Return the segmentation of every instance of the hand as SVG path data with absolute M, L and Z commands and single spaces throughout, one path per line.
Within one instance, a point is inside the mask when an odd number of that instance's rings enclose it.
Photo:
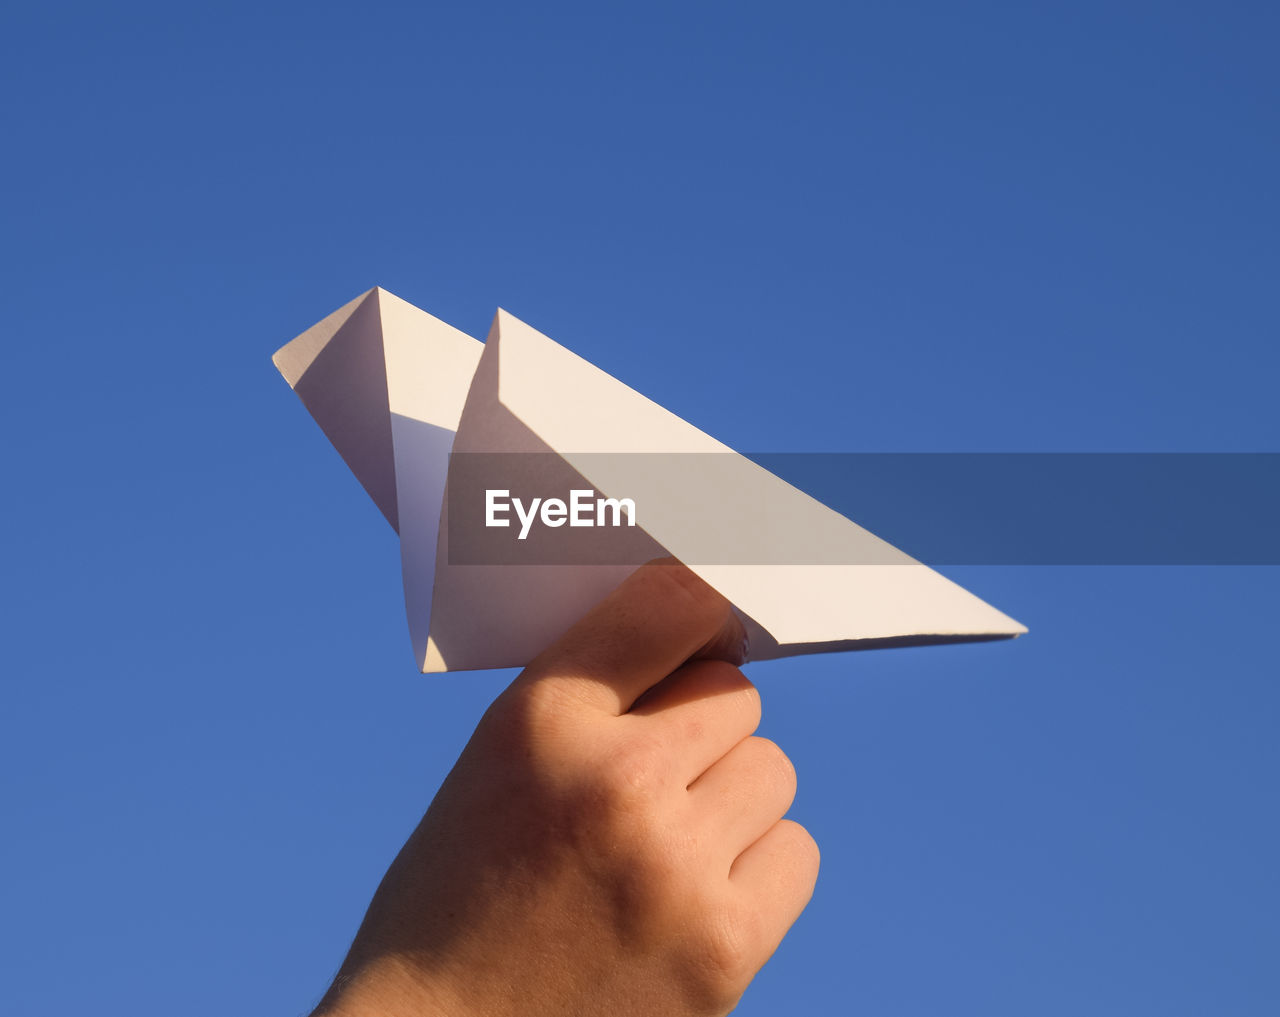
M 783 818 L 795 795 L 794 769 L 776 744 L 753 735 L 760 718 L 759 694 L 733 663 L 743 660 L 742 628 L 725 600 L 682 565 L 653 563 L 638 570 L 523 672 L 491 706 L 424 818 L 384 877 L 338 977 L 316 1013 L 344 1017 L 610 1015 L 723 1015 L 732 1007 L 811 897 L 818 867 L 818 849 L 804 828 Z

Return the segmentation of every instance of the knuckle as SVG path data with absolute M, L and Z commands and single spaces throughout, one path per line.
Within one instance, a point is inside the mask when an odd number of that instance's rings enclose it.
M 762 715 L 761 697 L 757 688 L 737 666 L 719 659 L 704 659 L 687 663 L 681 670 L 698 690 L 717 697 L 717 705 L 741 713 L 750 723 L 752 731 L 758 726 Z
M 744 698 L 749 696 L 759 699 L 759 694 L 755 687 L 737 665 L 713 657 L 694 661 L 685 666 L 698 672 L 701 680 L 722 694 L 730 695 L 741 694 Z
M 752 731 L 759 725 L 762 718 L 762 703 L 760 694 L 756 686 L 743 675 L 742 680 L 743 684 L 735 694 L 743 700 L 745 712 L 752 721 Z
M 820 849 L 816 841 L 805 827 L 791 820 L 782 820 L 790 829 L 792 840 L 792 849 L 797 856 L 810 864 L 812 871 L 816 872 L 820 864 L 821 856 Z
M 633 738 L 622 741 L 611 740 L 597 743 L 592 750 L 580 752 L 566 769 L 564 804 L 573 817 L 573 825 L 585 840 L 610 854 L 618 867 L 647 873 L 652 865 L 662 863 L 665 856 L 661 792 L 666 779 L 661 755 L 651 741 Z
M 758 968 L 759 919 L 754 912 L 746 909 L 726 910 L 717 911 L 707 924 L 695 955 L 700 1003 L 708 1009 L 722 1011 L 735 1005 Z
M 764 773 L 769 781 L 777 786 L 794 790 L 797 784 L 797 777 L 794 765 L 790 759 L 778 745 L 768 738 L 753 736 L 752 740 L 757 761 L 757 765 Z
M 806 828 L 791 820 L 783 819 L 779 824 L 786 832 L 787 841 L 785 851 L 793 871 L 804 876 L 803 883 L 807 880 L 807 892 L 811 893 L 820 868 L 821 854 L 818 844 Z
M 597 785 L 600 791 L 616 801 L 626 801 L 639 796 L 647 796 L 663 787 L 665 772 L 665 760 L 661 745 L 653 739 L 634 736 L 610 747 L 596 769 Z

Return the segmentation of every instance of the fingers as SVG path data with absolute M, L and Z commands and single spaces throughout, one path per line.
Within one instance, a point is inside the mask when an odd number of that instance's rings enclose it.
M 761 719 L 760 697 L 754 686 L 736 667 L 719 660 L 696 660 L 685 664 L 664 680 L 646 692 L 632 708 L 629 717 L 646 728 L 649 737 L 655 737 L 667 748 L 673 770 L 686 788 L 736 745 L 755 731 Z
M 688 788 L 690 802 L 700 821 L 715 830 L 717 840 L 725 854 L 725 872 L 729 871 L 741 854 L 777 824 L 791 806 L 796 792 L 796 775 L 791 762 L 776 744 L 766 738 L 750 737 L 740 742 Z
M 761 941 L 757 945 L 765 959 L 775 951 L 782 938 L 811 899 L 819 868 L 820 857 L 818 847 L 807 831 L 797 823 L 784 819 L 772 826 L 765 834 L 739 855 L 730 872 L 730 883 L 764 920 L 757 928 Z
M 716 660 L 739 666 L 747 662 L 749 654 L 748 638 L 745 627 L 737 613 L 731 609 L 731 613 L 715 636 L 691 655 L 690 660 Z
M 537 657 L 517 680 L 517 684 L 551 681 L 574 687 L 588 705 L 620 716 L 645 692 L 693 656 L 708 652 L 724 652 L 725 647 L 736 647 L 735 663 L 740 662 L 746 634 L 726 600 L 685 566 L 665 561 L 640 567 L 552 646 Z

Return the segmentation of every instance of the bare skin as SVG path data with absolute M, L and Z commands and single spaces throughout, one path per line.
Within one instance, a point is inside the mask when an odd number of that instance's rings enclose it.
M 598 1015 L 722 1015 L 728 1013 L 809 900 L 818 870 L 818 850 L 805 829 L 783 818 L 795 795 L 795 770 L 776 744 L 753 735 L 760 720 L 760 696 L 735 665 L 743 659 L 743 631 L 727 602 L 682 565 L 645 565 L 525 669 L 491 706 L 424 817 L 382 881 L 338 977 L 314 1017 L 552 1017 Z

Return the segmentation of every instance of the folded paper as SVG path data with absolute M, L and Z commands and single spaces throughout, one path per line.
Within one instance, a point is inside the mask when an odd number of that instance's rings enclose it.
M 483 344 L 379 287 L 334 312 L 279 350 L 273 361 L 400 537 L 406 609 L 416 659 L 422 672 L 523 666 L 646 558 L 674 555 L 732 602 L 747 626 L 752 660 L 858 648 L 1001 639 L 1019 635 L 1026 628 L 958 586 L 800 491 L 500 309 Z M 518 543 L 534 524 L 519 489 L 536 480 L 540 491 L 561 490 L 563 505 L 545 506 L 541 517 L 562 547 L 592 547 L 585 558 L 530 551 L 539 539 Z M 461 501 L 465 460 L 485 464 L 481 502 Z M 634 507 L 633 525 L 605 527 L 623 499 Z M 512 557 L 477 554 L 473 542 L 503 540 Z M 558 528 L 568 514 L 572 523 L 596 529 Z

